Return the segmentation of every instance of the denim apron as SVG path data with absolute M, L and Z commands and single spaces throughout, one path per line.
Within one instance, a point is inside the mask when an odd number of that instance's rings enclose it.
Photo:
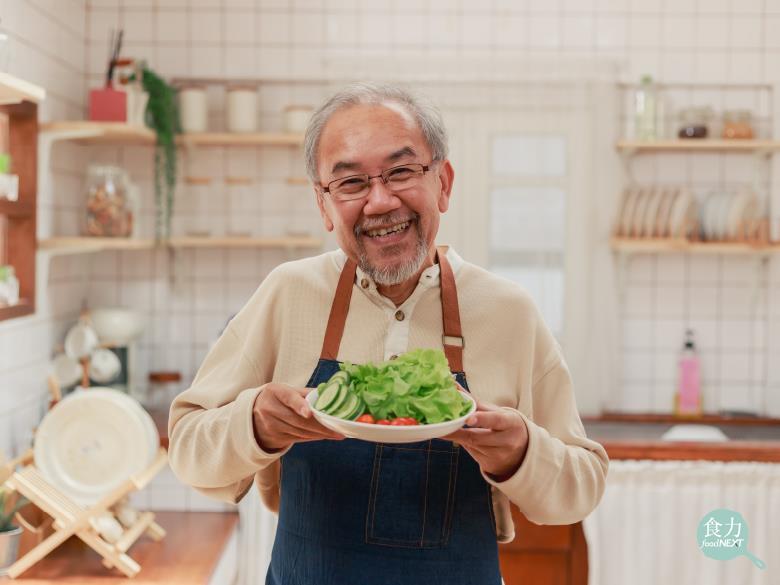
M 499 585 L 501 581 L 490 489 L 474 459 L 463 449 L 449 441 L 437 439 L 407 444 L 383 444 L 351 439 L 297 443 L 281 458 L 280 503 L 278 526 L 265 585 Z M 328 321 L 321 357 L 306 387 L 314 387 L 330 378 L 339 368 L 337 357 L 356 274 L 356 264 L 348 259 L 341 274 Z M 436 249 L 440 267 L 444 349 L 451 370 L 460 384 L 469 389 L 462 365 L 463 345 L 454 276 L 445 254 L 446 247 Z

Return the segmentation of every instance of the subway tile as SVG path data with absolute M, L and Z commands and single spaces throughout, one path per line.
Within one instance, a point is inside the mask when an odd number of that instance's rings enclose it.
M 297 46 L 318 45 L 322 43 L 324 36 L 324 15 L 320 13 L 301 13 L 292 15 L 292 42 Z M 370 27 L 370 22 L 366 25 Z M 376 29 L 374 33 L 376 36 Z
M 565 15 L 561 20 L 561 32 L 562 46 L 565 48 L 582 48 L 593 49 L 595 41 L 595 22 L 593 17 L 589 15 Z
M 561 39 L 560 22 L 559 18 L 545 15 L 531 15 L 528 20 L 528 39 L 530 48 L 541 48 L 546 49 L 561 47 Z
M 193 44 L 210 44 L 222 42 L 222 11 L 208 11 L 193 11 L 189 13 L 189 38 Z
M 596 20 L 596 46 L 600 48 L 622 48 L 626 46 L 627 42 L 627 19 L 625 16 L 609 15 L 599 15 Z
M 143 10 L 141 11 L 125 11 L 122 16 L 122 26 L 124 30 L 124 41 L 129 44 L 141 42 L 147 42 L 152 41 L 155 29 L 154 24 L 154 18 L 155 14 L 150 10 Z
M 189 30 L 187 12 L 180 10 L 174 11 L 158 11 L 154 20 L 155 29 L 156 29 L 155 35 L 158 42 L 165 43 L 174 43 L 186 42 L 189 38 Z

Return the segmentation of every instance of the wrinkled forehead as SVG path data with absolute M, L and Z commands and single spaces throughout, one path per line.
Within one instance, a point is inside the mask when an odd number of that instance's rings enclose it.
M 324 127 L 320 139 L 318 151 L 318 164 L 321 175 L 330 176 L 336 167 L 340 169 L 359 169 L 379 162 L 393 154 L 405 149 L 422 158 L 429 156 L 429 148 L 415 119 L 402 105 L 392 102 L 378 104 L 362 104 L 346 107 L 334 113 Z

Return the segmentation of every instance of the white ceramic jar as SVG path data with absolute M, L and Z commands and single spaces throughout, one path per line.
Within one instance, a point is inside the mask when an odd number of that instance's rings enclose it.
M 258 99 L 257 88 L 253 86 L 232 86 L 227 88 L 227 128 L 229 132 L 238 133 L 247 133 L 256 132 L 258 128 Z
M 284 109 L 285 127 L 286 131 L 292 133 L 304 133 L 314 110 L 311 106 L 303 105 L 289 105 Z
M 207 93 L 205 88 L 200 86 L 186 86 L 179 89 L 179 103 L 182 131 L 186 133 L 206 132 L 208 124 L 208 112 Z

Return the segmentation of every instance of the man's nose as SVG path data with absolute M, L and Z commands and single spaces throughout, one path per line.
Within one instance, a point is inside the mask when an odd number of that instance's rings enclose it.
M 366 203 L 364 207 L 364 213 L 367 215 L 374 215 L 381 214 L 400 207 L 401 203 L 397 195 L 390 190 L 380 177 L 376 177 L 369 180 L 369 191 L 366 198 Z

